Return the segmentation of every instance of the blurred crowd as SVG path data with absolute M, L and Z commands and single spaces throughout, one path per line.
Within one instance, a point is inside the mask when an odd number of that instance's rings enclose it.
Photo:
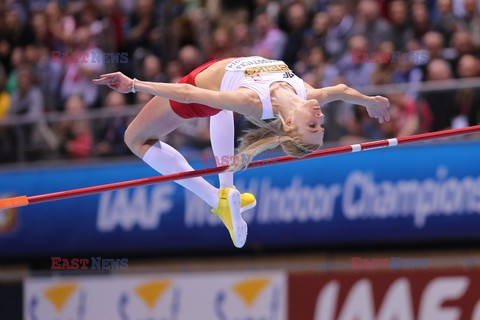
M 479 75 L 478 51 L 480 47 L 480 4 L 475 0 L 278 0 L 252 0 L 248 1 L 220 0 L 16 0 L 2 0 L 0 4 L 0 162 L 59 158 L 80 159 L 103 156 L 117 156 L 130 154 L 123 141 L 123 134 L 131 118 L 123 111 L 146 104 L 152 96 L 142 93 L 123 95 L 92 84 L 90 80 L 102 73 L 116 71 L 147 81 L 175 82 L 204 61 L 224 57 L 256 55 L 285 61 L 297 75 L 316 88 L 343 83 L 355 88 L 393 84 L 408 84 L 408 89 L 390 94 L 392 121 L 381 125 L 370 119 L 363 108 L 342 103 L 332 103 L 322 108 L 327 115 L 326 142 L 344 143 L 394 137 L 480 123 L 480 91 L 475 87 L 434 91 L 417 91 L 423 82 L 475 78 Z M 209 147 L 208 119 L 196 119 L 167 138 L 176 148 L 197 150 Z M 426 59 L 403 59 L 381 63 L 355 62 L 351 52 L 362 52 L 367 58 L 379 53 L 389 56 L 394 52 L 411 54 L 426 53 Z M 92 121 L 85 118 L 76 121 L 91 110 L 105 110 L 122 115 Z M 1 122 L 14 115 L 36 120 L 11 126 Z M 67 60 L 74 53 L 86 53 L 86 62 Z M 53 113 L 66 115 L 64 119 L 52 122 L 45 120 Z M 242 117 L 236 117 L 237 134 L 246 124 Z M 53 61 L 54 52 L 60 52 L 61 63 Z M 121 54 L 128 59 L 113 59 L 111 55 Z M 93 55 L 99 55 L 108 59 L 93 60 Z

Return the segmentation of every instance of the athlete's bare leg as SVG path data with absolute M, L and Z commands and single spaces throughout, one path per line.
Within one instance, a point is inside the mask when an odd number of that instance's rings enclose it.
M 132 152 L 140 158 L 143 158 L 148 149 L 160 139 L 174 130 L 186 120 L 177 115 L 171 108 L 168 100 L 157 95 L 148 102 L 128 127 L 125 133 L 125 142 Z
M 168 100 L 160 97 L 154 97 L 142 110 L 133 121 L 128 128 L 125 134 L 125 141 L 134 154 L 141 158 L 150 166 L 158 172 L 164 175 L 181 172 L 193 171 L 193 169 L 182 155 L 172 147 L 166 143 L 161 141 L 161 138 L 175 129 L 186 120 L 177 115 L 171 108 Z M 179 184 L 196 194 L 212 207 L 216 207 L 218 203 L 218 189 L 211 185 L 204 178 L 199 177 L 176 181 Z

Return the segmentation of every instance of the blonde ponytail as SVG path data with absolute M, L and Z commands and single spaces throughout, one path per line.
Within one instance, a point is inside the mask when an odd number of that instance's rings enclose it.
M 246 168 L 255 156 L 269 149 L 273 149 L 280 145 L 284 152 L 289 155 L 300 158 L 318 149 L 321 146 L 317 144 L 309 144 L 301 141 L 296 131 L 292 129 L 287 130 L 287 125 L 282 117 L 279 114 L 275 120 L 267 122 L 253 118 L 247 117 L 247 119 L 259 128 L 249 130 L 239 139 L 240 145 L 237 150 L 236 163 L 232 164 L 227 171 L 237 171 Z

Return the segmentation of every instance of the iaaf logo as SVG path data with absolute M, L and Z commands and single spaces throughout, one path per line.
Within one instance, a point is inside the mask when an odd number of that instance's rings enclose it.
M 235 166 L 242 163 L 242 166 L 247 166 L 252 160 L 252 156 L 245 154 L 232 156 L 226 155 L 221 156 L 217 156 L 210 154 L 202 154 L 202 166 L 211 167 L 229 165 Z M 275 159 L 265 159 L 263 160 L 259 160 L 259 166 L 267 165 L 278 161 Z
M 149 188 L 145 187 L 138 187 L 130 190 L 124 189 L 116 191 L 102 193 L 99 200 L 97 220 L 96 222 L 97 230 L 102 233 L 111 232 L 117 229 L 127 231 L 131 231 L 134 227 L 138 226 L 140 230 L 146 231 L 158 229 L 163 216 L 169 213 L 173 205 L 173 195 L 176 188 L 171 184 L 161 184 Z
M 275 320 L 281 318 L 280 309 L 282 305 L 282 292 L 281 287 L 273 283 L 272 279 L 264 277 L 245 279 L 233 284 L 230 289 L 219 291 L 215 298 L 214 305 L 215 316 L 219 320 L 259 320 L 268 319 Z M 239 308 L 239 303 L 243 306 Z
M 352 257 L 351 260 L 352 264 L 350 269 L 357 270 L 380 270 L 391 269 L 395 270 L 406 269 L 428 269 L 428 259 L 408 259 L 399 257 L 385 258 L 377 258 L 369 259 L 358 257 Z
M 89 50 L 91 51 L 75 52 L 69 53 L 58 51 L 51 51 L 51 63 L 104 63 L 102 64 L 111 63 L 128 63 L 128 53 L 124 52 L 120 53 L 108 53 L 102 52 L 98 50 Z
M 478 298 L 478 287 L 474 287 L 473 278 L 459 275 L 441 276 L 432 278 L 424 274 L 422 275 L 416 274 L 412 275 L 405 275 L 391 279 L 389 275 L 373 279 L 365 278 L 355 280 L 348 276 L 332 280 L 322 286 L 316 297 L 303 297 L 303 301 L 291 309 L 290 314 L 301 312 L 309 307 L 309 300 L 315 314 L 308 319 L 323 320 L 345 319 L 368 320 L 374 319 L 381 320 L 393 319 L 404 320 L 436 320 L 479 319 L 480 313 L 480 302 Z M 308 287 L 304 292 L 312 292 L 312 288 Z M 291 320 L 306 319 L 298 317 L 292 317 Z
M 171 280 L 153 280 L 137 285 L 131 290 L 123 292 L 119 297 L 117 310 L 121 319 L 150 319 L 175 320 L 179 318 L 181 303 L 181 291 L 174 284 Z
M 69 259 L 58 257 L 51 257 L 52 262 L 51 267 L 52 270 L 66 270 L 79 269 L 86 270 L 84 269 L 99 270 L 105 270 L 128 269 L 128 258 L 116 259 L 107 259 L 99 257 L 91 257 L 91 259 L 83 258 L 75 258 Z
M 81 289 L 79 285 L 75 282 L 63 282 L 54 285 L 48 286 L 40 292 L 36 292 L 30 295 L 26 300 L 25 319 L 39 320 L 42 319 L 68 319 L 85 320 L 87 300 L 87 294 L 85 290 Z M 51 316 L 46 317 L 47 314 Z
M 381 64 L 390 63 L 406 63 L 423 64 L 427 63 L 430 59 L 430 55 L 428 51 L 424 50 L 422 50 L 415 52 L 403 52 L 399 51 L 387 52 L 374 52 L 370 54 L 366 52 L 358 51 L 351 51 L 352 59 L 352 63 L 383 63 Z

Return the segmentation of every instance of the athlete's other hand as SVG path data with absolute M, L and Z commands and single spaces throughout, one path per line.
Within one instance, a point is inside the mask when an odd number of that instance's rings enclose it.
M 388 109 L 390 105 L 390 103 L 388 99 L 382 96 L 374 96 L 376 97 L 372 97 L 372 103 L 366 107 L 369 116 L 373 118 L 377 118 L 381 124 L 382 123 L 390 120 L 390 115 L 388 111 Z
M 115 90 L 121 93 L 127 93 L 132 92 L 133 79 L 130 78 L 120 72 L 116 72 L 114 73 L 102 74 L 99 79 L 93 79 L 92 82 L 99 85 L 106 85 L 110 88 Z

